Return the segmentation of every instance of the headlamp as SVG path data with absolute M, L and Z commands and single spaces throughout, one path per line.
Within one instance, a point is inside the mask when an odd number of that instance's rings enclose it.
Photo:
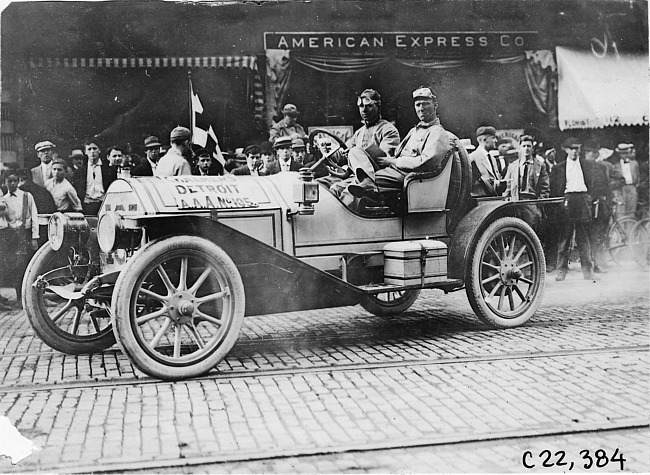
M 70 213 L 64 214 L 58 211 L 50 217 L 48 224 L 48 240 L 52 249 L 56 251 L 77 244 L 82 245 L 87 242 L 90 232 L 90 228 L 88 223 L 82 213 Z

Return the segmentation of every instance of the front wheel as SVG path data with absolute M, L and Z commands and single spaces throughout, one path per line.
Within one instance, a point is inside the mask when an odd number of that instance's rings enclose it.
M 541 243 L 532 228 L 520 219 L 511 217 L 505 217 L 496 220 L 488 226 L 473 247 L 470 256 L 466 287 L 466 292 L 471 306 L 480 320 L 493 327 L 504 328 L 516 327 L 523 324 L 530 319 L 540 305 L 544 289 L 545 261 Z
M 370 294 L 363 298 L 360 303 L 363 308 L 369 312 L 377 316 L 387 316 L 401 313 L 407 310 L 413 304 L 420 294 L 420 289 L 413 289 L 415 290 L 395 291 L 381 293 L 374 295 Z
M 67 354 L 77 354 L 98 353 L 112 346 L 116 342 L 111 326 L 110 313 L 110 305 L 112 290 L 110 286 L 101 289 L 91 298 L 77 298 L 76 294 L 90 277 L 87 265 L 75 265 L 70 261 L 66 252 L 53 250 L 47 242 L 32 257 L 23 279 L 22 289 L 23 306 L 36 335 L 51 348 Z
M 213 369 L 227 354 L 236 342 L 243 323 L 245 304 L 244 288 L 238 269 L 222 248 L 205 239 L 192 236 L 174 236 L 151 242 L 136 253 L 117 279 L 113 303 L 113 321 L 118 343 L 137 368 L 152 377 L 168 380 L 175 380 L 199 376 Z

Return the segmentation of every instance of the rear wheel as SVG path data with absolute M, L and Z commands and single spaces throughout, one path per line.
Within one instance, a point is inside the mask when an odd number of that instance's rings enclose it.
M 93 298 L 68 298 L 78 292 L 91 276 L 88 273 L 88 266 L 72 266 L 66 253 L 62 251 L 54 251 L 47 242 L 35 254 L 29 264 L 23 280 L 23 304 L 29 320 L 37 336 L 51 348 L 67 354 L 82 354 L 100 352 L 116 343 L 112 329 L 110 317 L 110 305 L 112 288 L 108 287 Z
M 162 379 L 173 380 L 195 377 L 210 371 L 224 358 L 236 342 L 243 322 L 245 306 L 244 288 L 238 269 L 223 249 L 208 240 L 192 236 L 174 236 L 149 243 L 134 255 L 127 268 L 122 271 L 117 281 L 113 306 L 114 326 L 119 344 L 137 368 L 150 376 Z
M 490 326 L 502 328 L 516 327 L 523 324 L 530 319 L 540 305 L 544 289 L 545 261 L 541 243 L 532 228 L 520 219 L 511 217 L 505 217 L 496 220 L 488 226 L 471 250 L 466 286 L 466 291 L 470 304 L 479 319 Z
M 420 289 L 395 291 L 371 295 L 367 295 L 360 303 L 363 308 L 374 315 L 381 316 L 387 316 L 401 313 L 410 308 L 420 294 Z

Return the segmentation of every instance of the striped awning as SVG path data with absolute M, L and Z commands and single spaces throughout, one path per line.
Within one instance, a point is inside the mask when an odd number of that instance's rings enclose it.
M 156 57 L 86 58 L 49 57 L 29 58 L 27 65 L 31 68 L 56 67 L 85 68 L 188 68 L 206 68 L 239 69 L 245 68 L 258 71 L 257 56 L 203 56 L 201 57 Z
M 264 113 L 264 90 L 262 80 L 258 68 L 257 57 L 253 55 L 246 55 L 242 56 L 211 56 L 189 57 L 137 57 L 105 58 L 49 57 L 29 58 L 27 62 L 27 68 L 170 68 L 203 68 L 226 69 L 250 69 L 253 73 L 253 88 L 251 100 L 256 120 L 262 121 Z

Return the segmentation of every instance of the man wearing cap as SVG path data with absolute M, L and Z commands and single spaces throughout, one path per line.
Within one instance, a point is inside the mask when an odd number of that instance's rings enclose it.
M 214 176 L 221 175 L 224 173 L 220 173 L 218 168 L 213 166 L 213 162 L 211 154 L 209 150 L 204 148 L 196 150 L 194 154 L 196 158 L 196 165 L 192 169 L 192 175 L 199 176 Z M 223 169 L 221 167 L 221 172 Z
M 304 140 L 298 137 L 292 139 L 291 151 L 292 153 L 292 158 L 294 161 L 304 167 L 307 163 L 313 162 L 313 157 L 309 154 L 307 154 Z
M 416 126 L 412 128 L 396 149 L 395 157 L 385 156 L 379 156 L 375 159 L 380 167 L 386 167 L 376 171 L 374 183 L 369 177 L 357 184 L 350 184 L 346 191 L 358 198 L 364 196 L 377 199 L 377 192 L 403 189 L 404 179 L 411 172 L 436 172 L 444 166 L 445 158 L 457 147 L 462 147 L 457 137 L 443 128 L 437 115 L 438 100 L 429 87 L 421 87 L 412 92 L 415 111 L 420 121 Z
M 154 176 L 154 172 L 158 165 L 160 154 L 161 144 L 157 136 L 148 136 L 144 142 L 146 160 L 144 160 L 131 171 L 132 176 Z
M 68 165 L 66 173 L 66 177 L 71 183 L 74 177 L 74 176 L 83 166 L 84 161 L 86 157 L 81 149 L 73 149 L 68 158 Z
M 273 149 L 273 145 L 270 141 L 265 141 L 260 144 L 260 149 L 261 159 L 263 164 L 260 170 L 262 172 L 265 174 L 271 174 L 269 170 L 271 163 L 275 162 L 275 154 Z
M 35 150 L 40 161 L 39 165 L 31 169 L 32 181 L 39 186 L 44 187 L 45 181 L 52 177 L 51 164 L 53 157 L 53 151 L 56 146 L 51 141 L 41 141 L 35 145 Z
M 246 164 L 232 170 L 231 174 L 236 175 L 241 175 L 262 176 L 267 173 L 261 171 L 263 164 L 260 156 L 261 148 L 257 145 L 253 144 L 246 147 L 243 152 L 246 158 Z
M 185 159 L 184 155 L 190 151 L 190 130 L 184 127 L 178 126 L 171 131 L 170 136 L 170 148 L 164 156 L 160 158 L 154 174 L 156 176 L 171 176 L 190 175 L 192 174 L 189 162 Z
M 306 136 L 305 130 L 301 125 L 297 123 L 297 119 L 299 112 L 296 106 L 292 104 L 285 104 L 282 111 L 284 118 L 271 126 L 269 134 L 269 141 L 275 144 L 275 140 L 279 137 L 291 137 L 289 138 L 297 137 L 302 138 Z
M 617 174 L 609 180 L 614 196 L 614 200 L 619 203 L 616 209 L 616 217 L 619 218 L 623 216 L 633 216 L 636 212 L 638 198 L 636 188 L 639 181 L 639 165 L 635 158 L 637 154 L 632 143 L 619 143 L 615 150 L 616 154 L 619 159 L 614 164 L 613 170 Z
M 491 126 L 480 126 L 476 132 L 478 146 L 476 150 L 469 154 L 469 159 L 472 169 L 472 194 L 476 196 L 498 196 L 503 192 L 505 185 L 502 178 L 506 171 L 503 164 L 489 153 L 497 149 L 497 144 L 496 129 Z
M 381 165 L 376 158 L 380 156 L 393 157 L 400 142 L 399 133 L 394 125 L 381 117 L 381 96 L 375 89 L 365 89 L 357 99 L 357 104 L 363 124 L 346 143 L 348 150 L 348 159 L 349 167 L 354 173 L 354 177 L 359 183 L 368 178 L 374 182 L 376 171 L 389 165 Z M 339 187 L 343 184 L 339 183 Z
M 555 166 L 551 173 L 551 197 L 565 197 L 559 211 L 560 232 L 558 247 L 557 273 L 556 281 L 564 280 L 568 271 L 568 265 L 571 241 L 574 231 L 584 278 L 588 280 L 598 280 L 594 274 L 589 231 L 593 214 L 592 194 L 594 190 L 594 181 L 596 177 L 595 163 L 580 157 L 581 143 L 580 139 L 571 136 L 562 143 L 562 149 L 567 153 L 567 158 Z
M 270 164 L 268 168 L 269 174 L 275 174 L 280 172 L 293 171 L 299 171 L 302 165 L 293 160 L 291 148 L 293 141 L 291 137 L 285 136 L 276 138 L 273 147 L 276 153 L 278 160 Z
M 84 144 L 84 148 L 87 159 L 83 165 L 73 177 L 72 183 L 82 204 L 84 214 L 89 215 L 96 216 L 98 212 L 106 192 L 109 186 L 117 177 L 117 168 L 109 166 L 108 160 L 101 160 L 100 156 L 101 152 L 101 147 L 97 140 L 93 138 L 88 138 Z

